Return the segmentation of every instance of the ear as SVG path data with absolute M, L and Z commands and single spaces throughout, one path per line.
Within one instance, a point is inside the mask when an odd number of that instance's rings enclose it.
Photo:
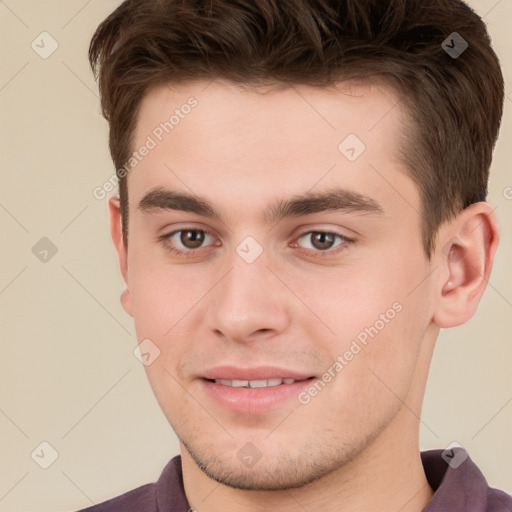
M 468 321 L 474 314 L 488 282 L 499 241 L 499 232 L 496 218 L 494 212 L 489 204 L 484 202 L 478 202 L 465 209 L 452 221 L 440 228 L 436 253 L 437 264 L 442 268 L 439 274 L 440 278 L 436 289 L 436 308 L 433 320 L 435 324 L 441 328 L 446 328 L 460 325 Z
M 111 237 L 118 256 L 118 259 L 121 273 L 125 283 L 125 289 L 121 295 L 121 303 L 126 312 L 131 316 L 133 316 L 132 302 L 129 288 L 127 262 L 127 250 L 123 234 L 122 223 L 123 222 L 121 212 L 119 197 L 111 197 L 108 202 L 110 218 L 110 227 Z

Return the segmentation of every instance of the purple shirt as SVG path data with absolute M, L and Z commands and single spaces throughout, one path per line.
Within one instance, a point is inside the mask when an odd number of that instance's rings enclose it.
M 512 512 L 512 497 L 501 490 L 490 488 L 481 472 L 469 457 L 459 465 L 455 462 L 450 466 L 442 457 L 443 450 L 430 450 L 421 453 L 422 464 L 429 484 L 434 491 L 434 495 L 422 512 Z M 184 492 L 181 464 L 181 456 L 176 456 L 168 462 L 157 482 L 144 485 L 117 497 L 78 512 L 188 512 L 190 508 Z

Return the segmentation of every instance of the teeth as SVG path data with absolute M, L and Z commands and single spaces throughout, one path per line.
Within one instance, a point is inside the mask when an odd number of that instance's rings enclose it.
M 277 386 L 283 384 L 292 384 L 298 380 L 289 378 L 285 379 L 275 378 L 276 379 L 260 380 L 235 380 L 219 379 L 215 379 L 215 383 L 233 387 L 241 387 L 260 388 Z
M 232 380 L 231 382 L 231 386 L 234 387 L 246 387 L 249 385 L 249 381 L 247 380 Z
M 254 380 L 249 382 L 249 387 L 254 388 L 260 388 L 265 387 L 268 385 L 268 381 L 266 380 Z M 279 384 L 282 382 L 280 381 L 277 383 Z

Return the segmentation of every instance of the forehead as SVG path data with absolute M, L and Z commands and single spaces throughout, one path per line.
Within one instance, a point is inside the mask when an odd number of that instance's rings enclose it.
M 248 142 L 254 135 L 265 135 L 269 139 L 279 139 L 290 143 L 295 139 L 297 148 L 307 136 L 310 143 L 322 138 L 329 143 L 350 130 L 364 141 L 374 146 L 383 133 L 400 129 L 405 117 L 398 93 L 383 81 L 375 79 L 371 82 L 341 82 L 329 87 L 317 87 L 293 84 L 288 85 L 280 83 L 261 86 L 237 84 L 219 79 L 211 81 L 200 81 L 177 84 L 168 84 L 152 88 L 145 94 L 138 113 L 135 137 L 137 142 L 142 142 L 142 138 L 163 123 L 171 119 L 173 138 L 177 140 L 181 131 L 184 136 L 188 135 L 186 125 L 194 124 L 195 136 L 198 144 L 207 143 L 208 135 L 215 131 L 217 148 L 221 151 L 219 139 L 227 133 L 231 137 L 238 128 L 243 129 L 237 134 L 241 142 Z M 198 104 L 192 110 L 187 107 L 192 98 Z M 188 117 L 197 121 L 182 122 Z M 264 134 L 260 130 L 264 128 Z
M 152 148 L 128 177 L 131 200 L 135 201 L 155 185 L 181 189 L 221 203 L 238 203 L 239 209 L 259 202 L 264 203 L 277 192 L 287 195 L 298 194 L 316 187 L 339 185 L 371 195 L 378 193 L 385 183 L 409 181 L 405 168 L 401 163 L 398 149 L 403 131 L 405 117 L 399 98 L 393 89 L 380 82 L 363 84 L 341 83 L 329 88 L 296 85 L 286 86 L 246 87 L 220 80 L 158 86 L 149 91 L 141 102 L 134 139 L 134 149 L 142 148 L 150 138 Z

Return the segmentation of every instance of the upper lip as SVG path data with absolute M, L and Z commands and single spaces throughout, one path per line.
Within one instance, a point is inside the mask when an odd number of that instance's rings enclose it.
M 282 379 L 290 379 L 301 380 L 310 378 L 312 375 L 307 373 L 303 373 L 289 369 L 272 366 L 243 367 L 237 366 L 219 366 L 206 370 L 200 377 L 210 380 L 220 379 L 231 380 L 246 380 L 250 381 L 255 380 Z

